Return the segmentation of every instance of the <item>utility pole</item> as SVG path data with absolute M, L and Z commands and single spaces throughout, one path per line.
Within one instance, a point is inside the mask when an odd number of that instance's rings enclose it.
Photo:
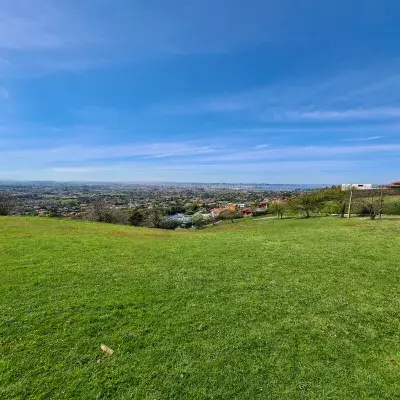
M 348 213 L 348 218 L 351 218 L 351 211 L 352 201 L 353 193 L 353 189 L 351 189 L 349 202 Z
M 382 213 L 383 199 L 383 184 L 381 187 L 380 197 L 379 206 L 379 219 L 383 218 L 382 217 Z

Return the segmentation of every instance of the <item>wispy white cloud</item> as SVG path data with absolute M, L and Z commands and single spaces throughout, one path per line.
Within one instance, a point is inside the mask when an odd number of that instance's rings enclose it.
M 399 62 L 394 62 L 391 68 L 376 66 L 357 69 L 351 71 L 345 70 L 337 71 L 335 74 L 301 80 L 283 81 L 266 86 L 256 87 L 246 91 L 234 93 L 230 92 L 213 95 L 207 98 L 201 98 L 189 100 L 179 103 L 160 105 L 157 110 L 164 114 L 179 115 L 214 114 L 229 114 L 250 117 L 255 121 L 277 124 L 303 122 L 339 122 L 366 121 L 377 120 L 381 122 L 400 119 L 400 76 L 398 72 Z
M 287 112 L 286 114 L 289 118 L 311 120 L 327 121 L 344 120 L 363 120 L 386 119 L 400 119 L 400 107 L 383 107 L 381 108 L 369 108 L 365 109 L 361 108 L 357 109 L 337 110 L 320 110 L 300 112 Z
M 126 158 L 154 159 L 170 157 L 178 157 L 193 156 L 212 153 L 217 151 L 217 148 L 209 145 L 201 145 L 191 142 L 161 142 L 157 143 L 144 143 L 138 144 L 93 146 L 87 145 L 71 145 L 67 146 L 19 150 L 13 149 L 7 149 L 0 152 L 1 160 L 4 164 L 11 163 L 13 164 L 18 163 L 22 160 L 30 160 L 30 162 L 61 163 L 81 162 L 91 160 L 108 160 Z
M 121 162 L 111 165 L 107 164 L 95 165 L 88 164 L 69 167 L 52 167 L 48 169 L 51 171 L 65 173 L 74 173 L 78 174 L 91 172 L 114 171 L 175 171 L 179 172 L 184 171 L 224 171 L 229 170 L 233 172 L 269 171 L 269 172 L 288 171 L 299 169 L 311 169 L 316 168 L 323 171 L 336 170 L 344 171 L 362 165 L 364 162 L 356 161 L 351 161 L 341 162 L 329 160 L 320 160 L 316 161 L 287 161 L 263 162 L 246 163 L 242 164 L 210 163 L 196 163 L 187 165 L 180 163 L 173 162 L 165 165 L 151 165 L 141 162 Z
M 378 140 L 383 138 L 383 136 L 368 136 L 370 137 L 366 137 L 348 138 L 344 139 L 341 141 L 352 142 L 366 142 L 371 141 Z
M 138 163 L 147 168 L 167 168 L 171 163 L 184 169 L 189 169 L 194 165 L 223 165 L 228 166 L 251 163 L 288 162 L 318 162 L 322 159 L 331 159 L 338 163 L 347 161 L 349 157 L 375 155 L 400 155 L 400 144 L 383 144 L 351 146 L 343 146 L 321 145 L 317 146 L 251 147 L 241 149 L 207 145 L 203 143 L 183 142 L 167 143 L 145 143 L 133 145 L 85 146 L 74 145 L 62 147 L 29 149 L 24 150 L 6 149 L 0 149 L 0 167 L 11 169 L 24 164 L 48 166 L 55 168 L 80 168 L 92 164 L 97 168 L 102 165 L 112 169 L 119 166 L 127 161 Z
M 376 144 L 378 145 L 342 146 L 327 145 L 303 146 L 297 146 L 277 147 L 262 149 L 252 149 L 237 151 L 226 152 L 217 156 L 204 156 L 202 161 L 215 162 L 243 162 L 261 160 L 265 161 L 284 160 L 297 160 L 301 159 L 314 160 L 324 157 L 334 157 L 338 158 L 358 155 L 378 153 L 379 154 L 400 154 L 400 144 Z

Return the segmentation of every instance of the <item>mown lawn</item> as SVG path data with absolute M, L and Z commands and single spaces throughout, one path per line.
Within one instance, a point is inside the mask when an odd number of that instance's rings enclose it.
M 343 220 L 336 218 L 318 218 L 307 220 L 259 220 L 229 223 L 199 231 L 176 232 L 47 219 L 0 217 L 0 398 L 11 399 L 375 399 L 400 399 L 400 221 Z M 115 352 L 107 357 L 100 348 L 104 343 Z

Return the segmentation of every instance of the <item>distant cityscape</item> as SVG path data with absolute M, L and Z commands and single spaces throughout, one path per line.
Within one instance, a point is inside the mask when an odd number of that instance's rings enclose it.
M 19 216 L 54 217 L 72 219 L 83 219 L 152 227 L 161 227 L 171 229 L 179 227 L 191 227 L 195 223 L 206 225 L 222 219 L 231 219 L 265 215 L 278 204 L 284 203 L 305 193 L 331 187 L 330 185 L 300 184 L 239 184 L 216 183 L 209 184 L 193 183 L 139 183 L 132 184 L 87 182 L 89 183 L 59 182 L 28 182 L 2 181 L 0 185 L 0 195 L 8 197 L 10 205 L 9 214 Z M 335 186 L 340 190 L 345 191 L 361 190 L 365 192 L 374 189 L 400 189 L 400 181 L 385 185 L 376 185 L 368 183 L 352 183 Z

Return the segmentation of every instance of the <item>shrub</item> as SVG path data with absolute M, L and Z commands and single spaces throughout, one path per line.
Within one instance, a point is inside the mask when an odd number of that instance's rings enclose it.
M 400 215 L 400 201 L 390 201 L 392 202 L 384 203 L 383 210 L 383 214 L 392 215 Z
M 130 225 L 135 226 L 139 226 L 142 224 L 144 217 L 143 212 L 140 211 L 140 210 L 136 210 L 132 212 L 128 219 Z
M 211 223 L 212 222 L 212 218 L 208 216 L 201 215 L 197 215 L 192 218 L 192 223 L 195 228 L 199 229 Z
M 169 229 L 173 230 L 181 226 L 183 224 L 178 220 L 164 220 L 159 223 L 158 227 L 162 229 Z
M 253 213 L 253 217 L 256 217 L 266 215 L 268 214 L 268 211 L 266 210 L 255 210 Z
M 88 214 L 88 219 L 98 222 L 110 223 L 115 224 L 128 224 L 128 215 L 117 209 L 109 207 L 108 205 L 101 201 L 96 201 L 91 207 Z
M 219 214 L 219 218 L 223 220 L 230 220 L 233 222 L 234 219 L 237 219 L 242 218 L 242 215 L 239 213 L 235 211 L 231 210 L 224 210 Z

